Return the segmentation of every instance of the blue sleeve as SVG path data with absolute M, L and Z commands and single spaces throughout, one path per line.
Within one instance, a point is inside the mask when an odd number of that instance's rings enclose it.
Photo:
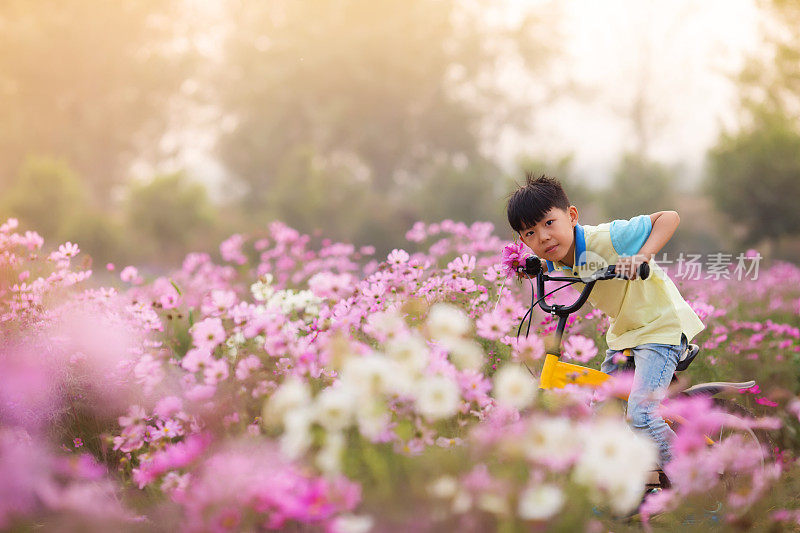
M 616 251 L 620 256 L 629 256 L 637 254 L 648 238 L 652 228 L 652 222 L 649 215 L 640 215 L 627 220 L 616 220 L 611 223 L 610 230 L 610 236 L 612 244 Z

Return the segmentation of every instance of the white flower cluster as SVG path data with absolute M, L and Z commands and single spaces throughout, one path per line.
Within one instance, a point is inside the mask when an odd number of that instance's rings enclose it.
M 621 418 L 605 418 L 584 429 L 582 436 L 582 452 L 573 472 L 575 481 L 589 488 L 590 494 L 596 502 L 608 505 L 617 513 L 623 514 L 635 509 L 640 502 L 645 484 L 650 473 L 655 468 L 657 454 L 654 443 L 643 436 L 636 435 Z
M 284 314 L 289 314 L 293 312 L 302 312 L 305 318 L 311 318 L 319 315 L 321 305 L 323 300 L 315 295 L 311 290 L 301 290 L 297 291 L 289 289 L 283 290 L 277 290 L 272 286 L 273 276 L 267 273 L 258 281 L 252 284 L 250 288 L 253 296 L 255 300 L 262 302 L 265 309 L 275 309 Z
M 470 320 L 463 311 L 454 305 L 440 303 L 433 306 L 428 315 L 426 323 L 429 334 L 432 338 L 448 349 L 452 361 L 460 369 L 468 369 L 479 370 L 484 362 L 484 354 L 480 345 L 472 339 L 464 338 L 470 330 L 472 325 Z

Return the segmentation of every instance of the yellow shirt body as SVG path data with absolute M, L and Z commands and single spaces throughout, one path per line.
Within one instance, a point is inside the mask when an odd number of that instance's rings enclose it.
M 682 333 L 690 340 L 706 327 L 684 299 L 672 281 L 655 261 L 650 260 L 650 276 L 645 280 L 630 280 L 616 279 L 596 282 L 589 298 L 590 303 L 610 317 L 610 327 L 606 336 L 608 347 L 614 350 L 621 350 L 649 343 L 680 345 Z M 599 269 L 618 262 L 620 255 L 612 242 L 611 231 L 612 222 L 595 225 L 575 226 L 575 267 L 569 267 L 560 262 L 555 263 L 555 269 L 570 270 L 575 276 L 587 276 Z M 553 263 L 548 262 L 548 269 L 553 271 Z

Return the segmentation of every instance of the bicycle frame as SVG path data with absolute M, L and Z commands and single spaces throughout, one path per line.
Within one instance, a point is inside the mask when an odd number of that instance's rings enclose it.
M 561 344 L 565 327 L 569 315 L 581 308 L 587 300 L 596 280 L 592 280 L 587 282 L 578 300 L 569 306 L 557 305 L 549 305 L 542 301 L 540 305 L 543 310 L 559 317 L 556 332 L 555 350 L 546 354 L 539 384 L 540 389 L 547 389 L 562 388 L 569 384 L 593 387 L 597 387 L 611 378 L 608 374 L 586 367 L 561 361 Z M 537 292 L 541 295 L 545 293 L 544 286 L 545 277 L 541 270 L 537 274 Z M 547 280 L 554 281 L 571 281 L 570 278 L 547 276 Z M 627 349 L 623 352 L 625 356 L 630 356 L 630 350 Z M 627 395 L 623 399 L 627 400 Z
M 596 388 L 600 386 L 611 378 L 609 374 L 587 367 L 561 361 L 561 346 L 563 335 L 569 315 L 581 308 L 587 300 L 596 280 L 587 282 L 578 299 L 571 305 L 567 306 L 555 304 L 551 306 L 543 301 L 539 304 L 543 310 L 559 317 L 556 332 L 556 338 L 555 349 L 546 353 L 539 382 L 539 388 L 545 390 L 562 388 L 571 384 Z M 544 285 L 545 277 L 540 269 L 537 274 L 537 294 L 545 294 Z M 547 276 L 548 281 L 573 281 L 569 278 Z M 620 399 L 628 401 L 629 391 L 615 395 Z M 622 353 L 626 357 L 631 357 L 631 348 L 625 348 Z M 681 424 L 681 420 L 665 420 L 671 427 L 676 422 Z M 705 435 L 706 443 L 710 445 L 716 441 Z

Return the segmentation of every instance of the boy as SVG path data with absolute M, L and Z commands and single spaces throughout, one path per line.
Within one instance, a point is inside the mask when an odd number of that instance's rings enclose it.
M 546 270 L 568 270 L 570 275 L 588 275 L 607 265 L 617 264 L 617 273 L 629 278 L 597 282 L 588 301 L 610 317 L 610 327 L 607 333 L 608 350 L 600 370 L 610 374 L 619 369 L 622 349 L 630 348 L 635 362 L 634 380 L 628 402 L 628 418 L 635 429 L 644 432 L 656 443 L 659 453 L 659 466 L 663 467 L 671 459 L 670 446 L 675 434 L 656 411 L 665 394 L 679 359 L 691 339 L 704 328 L 703 323 L 682 297 L 676 287 L 652 258 L 670 239 L 679 223 L 679 215 L 672 210 L 591 226 L 578 224 L 578 209 L 570 204 L 566 194 L 557 180 L 542 176 L 536 180 L 529 172 L 526 185 L 518 189 L 509 199 L 507 209 L 508 222 L 535 255 L 546 261 Z M 636 280 L 638 268 L 642 262 L 649 262 L 651 273 L 647 280 Z

